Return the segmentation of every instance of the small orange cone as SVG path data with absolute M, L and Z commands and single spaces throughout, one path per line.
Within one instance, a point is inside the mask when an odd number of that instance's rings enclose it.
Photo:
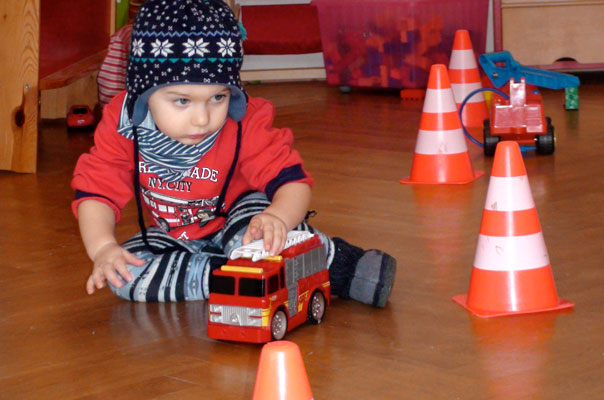
M 483 318 L 548 311 L 572 307 L 573 303 L 558 299 L 549 259 L 519 146 L 517 142 L 504 141 L 497 144 L 481 225 L 468 294 L 455 296 L 453 300 L 476 315 Z
M 253 400 L 312 400 L 313 398 L 302 357 L 299 348 L 295 343 L 288 341 L 276 341 L 265 344 L 261 352 L 253 396 Z
M 449 64 L 449 76 L 451 80 L 451 84 L 458 110 L 462 102 L 471 92 L 482 88 L 480 75 L 468 30 L 457 30 L 455 36 Z M 483 93 L 481 92 L 472 96 L 466 103 L 463 110 L 462 119 L 464 126 L 469 127 L 483 127 L 483 121 L 488 118 L 488 111 Z
M 473 171 L 471 160 L 469 155 L 448 76 L 446 66 L 441 64 L 436 64 L 431 67 L 423 108 L 410 176 L 399 182 L 403 184 L 463 184 L 468 183 L 483 175 L 483 171 Z

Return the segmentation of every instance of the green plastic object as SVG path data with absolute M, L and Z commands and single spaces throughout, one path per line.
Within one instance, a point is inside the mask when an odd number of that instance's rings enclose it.
M 115 29 L 116 31 L 128 23 L 129 11 L 129 0 L 116 0 L 116 14 Z
M 568 88 L 565 88 L 565 109 L 568 110 L 578 110 L 579 108 L 579 104 L 578 87 L 572 87 Z

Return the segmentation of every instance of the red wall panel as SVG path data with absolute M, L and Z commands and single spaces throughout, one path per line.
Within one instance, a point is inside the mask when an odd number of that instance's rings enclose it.
M 308 4 L 290 5 L 246 6 L 241 8 L 241 19 L 247 34 L 247 38 L 244 42 L 244 53 L 249 54 L 300 54 L 321 52 L 321 41 L 317 8 Z
M 40 33 L 40 69 L 39 76 L 42 78 L 86 57 L 96 53 L 107 47 L 109 41 L 110 17 L 111 0 L 41 0 Z

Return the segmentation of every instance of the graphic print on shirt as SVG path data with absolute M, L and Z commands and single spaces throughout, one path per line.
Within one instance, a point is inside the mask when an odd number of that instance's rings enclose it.
M 216 207 L 219 197 L 218 195 L 210 199 L 202 199 L 188 200 L 174 197 L 164 194 L 155 192 L 143 187 L 141 189 L 143 199 L 150 211 L 157 225 L 167 232 L 175 228 L 197 223 L 202 227 L 206 225 L 210 220 L 215 219 Z

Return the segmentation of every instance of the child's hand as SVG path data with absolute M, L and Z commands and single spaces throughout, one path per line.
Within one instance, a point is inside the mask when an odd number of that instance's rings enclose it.
M 287 237 L 287 227 L 284 221 L 280 218 L 272 214 L 263 211 L 262 213 L 255 215 L 251 220 L 243 237 L 242 241 L 245 246 L 253 240 L 262 239 L 264 240 L 264 248 L 272 256 L 279 254 L 284 248 Z
M 126 281 L 129 282 L 134 278 L 126 266 L 126 263 L 137 266 L 145 265 L 145 261 L 136 257 L 116 243 L 108 243 L 99 249 L 95 255 L 93 270 L 86 284 L 87 293 L 90 294 L 94 293 L 95 289 L 102 289 L 105 285 L 105 280 L 109 281 L 112 285 L 118 288 L 122 287 L 123 283 L 120 276 Z

